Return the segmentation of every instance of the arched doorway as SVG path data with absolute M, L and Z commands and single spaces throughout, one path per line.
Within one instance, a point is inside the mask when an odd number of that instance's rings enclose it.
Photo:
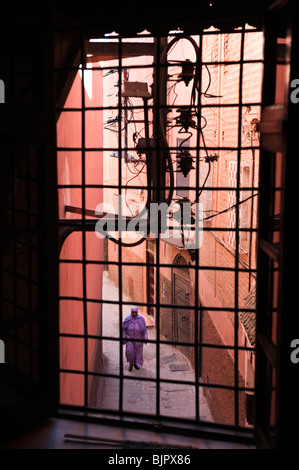
M 185 343 L 190 343 L 191 333 L 190 310 L 186 307 L 190 305 L 190 276 L 187 262 L 183 256 L 179 254 L 174 258 L 172 273 L 172 278 L 173 316 L 173 340 L 177 343 L 177 347 L 189 360 L 191 356 L 191 347 Z

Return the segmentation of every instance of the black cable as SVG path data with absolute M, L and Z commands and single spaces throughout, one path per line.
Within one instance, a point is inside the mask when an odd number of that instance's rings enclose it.
M 210 174 L 211 167 L 211 163 L 209 159 L 208 158 L 209 156 L 205 141 L 204 135 L 201 127 L 200 130 L 203 142 L 204 147 L 206 154 L 207 160 L 206 160 L 209 164 L 209 166 L 207 174 L 203 184 L 201 188 L 199 193 L 197 195 L 195 201 L 191 204 L 197 203 L 201 195 L 207 181 Z M 206 120 L 206 124 L 207 126 L 207 122 Z
M 211 74 L 209 68 L 205 63 L 205 67 L 208 73 L 208 84 L 204 92 L 201 92 L 200 87 L 200 73 L 198 65 L 200 62 L 200 51 L 198 46 L 196 42 L 192 37 L 183 35 L 183 36 L 173 38 L 173 39 L 168 45 L 166 49 L 166 55 L 171 46 L 176 42 L 181 39 L 185 39 L 189 40 L 192 44 L 195 50 L 196 56 L 196 66 L 191 95 L 190 104 L 190 113 L 192 113 L 192 109 L 194 106 L 194 111 L 198 121 L 200 119 L 204 119 L 204 126 L 199 125 L 200 130 L 207 158 L 209 155 L 206 146 L 203 130 L 207 125 L 207 120 L 203 115 L 199 116 L 196 107 L 195 109 L 196 95 L 196 91 L 201 94 L 208 98 L 212 98 L 221 97 L 216 95 L 209 94 L 207 93 L 211 85 Z M 200 191 L 197 196 L 193 204 L 198 201 L 201 194 L 204 188 L 210 174 L 211 168 L 211 164 L 209 160 L 207 160 L 209 164 L 208 172 L 205 179 Z M 182 143 L 181 141 L 180 147 L 188 140 L 192 137 L 192 133 L 190 131 L 188 136 Z M 179 131 L 180 134 L 183 128 L 183 126 Z
M 208 73 L 209 81 L 208 85 L 205 91 L 200 93 L 207 98 L 221 98 L 222 96 L 223 95 L 218 95 L 208 94 L 207 92 L 211 85 L 211 74 L 209 69 L 207 65 L 205 64 L 204 64 L 206 69 Z
M 147 199 L 146 203 L 144 207 L 136 217 L 141 217 L 146 213 L 147 213 L 150 207 L 151 199 L 151 176 L 150 165 L 148 165 L 147 168 Z M 116 244 L 121 246 L 124 247 L 134 247 L 139 245 L 145 241 L 144 235 L 141 239 L 140 239 L 135 242 L 129 243 L 123 242 L 107 234 L 106 236 L 112 241 Z M 147 107 L 146 100 L 144 103 L 145 107 Z M 135 175 L 130 181 L 139 175 Z M 148 131 L 148 129 L 146 129 L 146 134 Z
M 193 46 L 195 50 L 196 56 L 196 64 L 200 63 L 200 59 L 199 48 L 195 40 L 190 36 L 185 35 L 181 35 L 173 38 L 167 45 L 162 53 L 161 58 L 162 67 L 161 82 L 160 90 L 162 95 L 163 86 L 163 82 L 167 79 L 167 67 L 163 67 L 163 64 L 167 58 L 167 55 L 175 43 L 182 39 L 187 39 Z M 166 148 L 166 153 L 165 157 L 168 164 L 169 171 L 170 175 L 170 190 L 166 202 L 169 205 L 173 197 L 174 189 L 174 173 L 172 161 L 170 153 L 168 147 L 168 143 L 166 139 L 166 129 L 164 129 L 162 113 L 160 109 L 160 117 L 159 121 L 160 127 L 160 135 L 164 141 L 162 144 L 163 148 Z M 195 98 L 195 93 L 199 86 L 199 84 L 195 82 L 197 81 L 199 82 L 199 72 L 196 66 L 196 70 L 191 95 L 191 105 Z
M 185 139 L 180 142 L 179 149 L 181 150 L 183 146 L 183 145 L 186 141 L 190 140 L 193 134 L 189 131 L 185 132 L 183 129 L 183 127 L 180 127 L 182 128 L 178 131 L 179 135 L 181 133 L 185 133 L 183 134 L 188 133 L 189 135 L 189 136 L 185 138 Z
M 162 114 L 161 108 L 159 114 L 160 137 L 162 141 L 162 148 L 164 148 L 164 157 L 168 166 L 170 178 L 170 190 L 165 203 L 170 204 L 173 197 L 174 189 L 174 172 L 173 165 L 166 136 L 166 129 L 164 129 Z M 196 63 L 199 64 L 200 62 L 199 48 L 195 40 L 190 36 L 182 35 L 184 36 L 175 37 L 169 42 L 162 53 L 161 58 L 162 65 L 165 60 L 169 51 L 175 43 L 182 39 L 186 39 L 190 41 L 194 47 L 196 54 Z M 196 68 L 192 90 L 191 95 L 191 109 L 195 105 L 196 91 L 199 91 L 199 71 L 197 66 Z M 148 195 L 147 202 L 145 206 L 138 216 L 142 216 L 148 209 L 151 201 L 151 178 L 150 165 L 147 165 Z M 125 247 L 133 247 L 140 244 L 145 240 L 142 238 L 136 242 L 130 243 L 122 242 L 106 234 L 112 241 Z M 167 74 L 165 75 L 167 68 L 162 66 L 162 70 L 160 88 L 161 93 L 164 88 L 163 86 L 167 78 Z M 181 144 L 185 142 L 191 138 L 192 133 L 188 133 L 190 134 Z M 206 93 L 210 85 L 210 82 L 209 85 L 205 92 Z M 205 126 L 207 125 L 206 118 L 205 120 Z M 209 82 L 210 78 L 210 72 L 209 75 Z M 209 166 L 210 168 L 210 161 Z
M 209 168 L 208 166 L 208 171 L 202 186 L 199 193 L 198 194 L 196 199 L 195 202 L 199 202 L 198 201 L 201 195 L 207 181 L 210 174 L 211 168 L 211 164 L 210 160 L 208 160 Z
M 210 216 L 204 218 L 200 220 L 200 222 L 206 220 L 208 220 L 212 218 L 227 212 L 233 209 L 239 205 L 240 205 L 253 198 L 259 195 L 256 193 L 239 202 L 221 211 L 217 212 L 217 213 Z

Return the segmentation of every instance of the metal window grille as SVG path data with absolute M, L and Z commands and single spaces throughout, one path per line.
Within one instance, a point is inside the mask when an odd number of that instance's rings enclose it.
M 57 234 L 56 189 L 51 166 L 52 158 L 55 153 L 55 126 L 51 120 L 54 115 L 52 91 L 54 87 L 50 75 L 45 72 L 53 66 L 51 59 L 52 42 L 38 20 L 34 22 L 30 29 L 21 13 L 19 19 L 9 14 L 1 31 L 1 42 L 4 48 L 0 58 L 1 78 L 4 84 L 4 103 L 0 97 L 1 130 L 0 149 L 1 217 L 0 334 L 5 346 L 5 364 L 1 364 L 1 440 L 10 436 L 26 422 L 32 424 L 46 413 L 45 409 L 51 409 L 55 400 L 55 386 L 52 373 L 55 360 L 55 345 L 58 335 L 52 338 L 53 349 L 51 358 L 46 344 L 55 320 L 56 301 L 53 288 L 57 281 L 56 272 L 58 262 L 56 238 Z M 15 40 L 23 44 L 14 52 L 10 39 L 11 30 L 15 28 Z M 29 401 L 33 406 L 27 414 Z M 49 12 L 46 6 L 45 15 Z
M 82 412 L 90 417 L 121 419 L 127 421 L 150 422 L 178 429 L 183 422 L 188 430 L 237 430 L 245 438 L 252 436 L 251 428 L 246 425 L 245 392 L 254 392 L 254 384 L 247 386 L 241 376 L 246 351 L 254 352 L 253 345 L 243 346 L 240 339 L 243 327 L 240 317 L 242 312 L 255 314 L 255 306 L 248 309 L 243 301 L 256 277 L 255 254 L 256 219 L 252 215 L 255 210 L 259 188 L 256 178 L 243 188 L 241 177 L 245 151 L 253 151 L 258 155 L 259 141 L 244 142 L 243 117 L 245 105 L 259 110 L 260 98 L 251 99 L 250 70 L 256 68 L 257 81 L 260 86 L 263 58 L 261 52 L 256 56 L 250 56 L 250 43 L 260 32 L 246 24 L 225 34 L 216 30 L 196 31 L 188 37 L 180 32 L 170 32 L 168 37 L 147 33 L 130 37 L 119 35 L 103 36 L 95 31 L 81 30 L 79 55 L 73 54 L 68 70 L 57 62 L 54 73 L 70 76 L 68 87 L 60 89 L 60 104 L 56 109 L 58 120 L 58 141 L 57 148 L 60 209 L 61 247 L 60 339 L 61 349 L 61 409 L 65 413 Z M 182 142 L 188 141 L 192 167 L 187 172 L 189 179 L 188 195 L 190 202 L 201 202 L 201 194 L 207 201 L 212 190 L 214 197 L 202 219 L 212 221 L 202 227 L 203 243 L 200 248 L 186 250 L 184 237 L 174 237 L 174 232 L 165 240 L 158 231 L 154 259 L 134 257 L 136 242 L 131 248 L 118 242 L 116 231 L 110 233 L 108 258 L 101 257 L 101 245 L 98 239 L 99 255 L 95 256 L 91 246 L 96 241 L 95 227 L 100 215 L 89 204 L 97 194 L 99 204 L 107 196 L 115 210 L 109 217 L 119 225 L 121 212 L 130 220 L 132 207 L 145 207 L 146 198 L 152 202 L 175 201 L 175 190 L 187 191 L 184 184 L 179 189 L 171 172 L 171 164 L 177 161 L 176 131 L 184 135 Z M 140 310 L 154 309 L 154 334 L 148 341 L 147 347 L 153 351 L 154 373 L 128 374 L 122 340 L 122 317 L 132 304 L 137 304 Z M 132 272 L 136 272 L 135 283 L 150 265 L 154 273 L 156 290 L 154 303 L 150 304 L 135 291 L 129 297 Z M 104 267 L 117 280 L 116 296 L 108 298 L 101 289 L 93 298 L 92 284 Z M 250 255 L 244 260 L 237 249 L 231 252 L 225 248 L 225 236 L 233 238 L 232 246 L 238 247 L 243 233 L 248 234 Z M 169 363 L 174 369 L 173 376 L 165 375 L 165 365 L 171 357 L 163 355 L 166 347 L 173 347 L 173 354 L 182 351 L 188 361 Z M 103 87 L 96 103 L 87 94 L 87 68 L 94 82 L 100 81 Z M 219 342 L 219 324 L 222 320 L 233 327 L 232 342 Z M 240 220 L 244 198 L 243 191 L 249 191 L 250 215 L 248 225 L 241 225 Z M 219 301 L 217 305 L 203 296 L 202 278 L 213 294 L 217 281 Z M 113 309 L 117 313 L 113 332 L 105 335 L 102 324 Z M 182 402 L 188 403 L 188 414 L 180 407 L 173 413 L 170 396 L 179 395 L 181 389 Z M 206 396 L 215 418 L 206 418 L 201 408 L 201 395 Z M 215 252 L 205 253 L 206 246 L 220 246 L 226 256 L 216 261 Z M 218 381 L 212 381 L 217 375 L 214 364 L 221 368 L 230 364 L 227 376 Z M 230 417 L 220 413 L 221 397 L 226 397 L 231 412 Z M 180 90 L 183 86 L 192 90 L 191 100 L 180 102 Z M 175 49 L 180 40 L 187 43 L 188 58 Z M 221 282 L 232 286 L 230 293 L 225 300 L 221 296 Z M 114 369 L 107 369 L 107 363 L 113 359 L 102 351 L 115 352 Z M 234 57 L 226 52 L 235 40 L 239 52 Z M 235 78 L 235 89 L 223 78 L 231 73 Z M 228 177 L 226 163 L 234 167 L 234 181 Z M 72 123 L 73 131 L 68 134 L 69 126 L 61 130 L 63 119 Z M 191 374 L 179 375 L 182 364 L 187 365 Z M 113 198 L 116 192 L 124 198 L 118 206 Z M 139 407 L 135 389 L 142 397 L 143 409 Z M 227 87 L 220 90 L 217 84 L 222 78 Z M 70 105 L 67 91 L 76 95 Z M 79 79 L 75 78 L 80 66 L 83 71 Z M 223 131 L 231 135 L 227 145 Z M 96 315 L 98 328 L 97 332 L 92 321 Z M 178 253 L 182 262 L 175 263 L 174 258 Z M 209 178 L 211 165 L 214 183 Z M 189 54 L 194 43 L 196 52 Z M 188 265 L 189 279 L 184 272 Z

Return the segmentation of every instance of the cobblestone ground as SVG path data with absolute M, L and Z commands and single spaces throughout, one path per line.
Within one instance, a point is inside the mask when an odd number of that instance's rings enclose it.
M 151 414 L 156 414 L 156 383 L 152 381 L 146 381 L 138 380 L 139 376 L 151 379 L 156 379 L 157 355 L 157 345 L 149 343 L 144 346 L 144 366 L 139 370 L 128 371 L 128 364 L 125 357 L 125 346 L 123 346 L 123 369 L 124 373 L 123 390 L 123 410 Z M 189 384 L 166 383 L 160 382 L 160 414 L 167 416 L 189 418 L 195 418 L 195 388 Z M 159 352 L 160 378 L 164 379 L 186 381 L 193 381 L 195 376 L 191 364 L 183 354 L 173 346 L 161 344 Z M 99 408 L 117 410 L 119 405 L 119 379 L 107 377 L 104 383 L 104 389 L 98 399 Z M 103 340 L 104 373 L 120 374 L 120 348 L 119 341 Z M 119 336 L 119 310 L 117 305 L 103 304 L 103 335 L 116 338 Z M 103 282 L 103 298 L 107 300 L 118 300 L 118 290 L 105 271 Z M 212 421 L 211 412 L 200 389 L 200 419 Z M 156 330 L 154 326 L 148 326 L 149 339 L 156 339 Z M 130 313 L 130 306 L 124 306 L 123 319 Z M 128 302 L 131 299 L 125 298 Z

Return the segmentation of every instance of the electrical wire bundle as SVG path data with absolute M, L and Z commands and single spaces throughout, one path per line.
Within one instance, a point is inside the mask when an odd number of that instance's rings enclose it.
M 185 143 L 190 140 L 193 135 L 191 129 L 200 133 L 206 157 L 197 159 L 200 161 L 205 161 L 208 165 L 207 173 L 202 185 L 197 193 L 192 205 L 198 202 L 209 177 L 211 169 L 211 162 L 218 159 L 217 155 L 209 155 L 206 144 L 203 129 L 208 125 L 205 117 L 200 115 L 198 108 L 200 94 L 206 98 L 221 98 L 208 92 L 212 82 L 210 70 L 205 63 L 205 68 L 208 74 L 208 83 L 205 90 L 201 92 L 201 64 L 200 49 L 193 37 L 181 34 L 172 39 L 165 48 L 160 57 L 159 93 L 158 102 L 163 104 L 163 94 L 167 87 L 168 75 L 168 68 L 171 64 L 171 60 L 167 61 L 167 57 L 174 44 L 183 39 L 188 40 L 193 46 L 196 56 L 195 65 L 188 58 L 184 61 L 173 61 L 181 66 L 181 71 L 174 85 L 170 88 L 178 98 L 175 89 L 177 83 L 183 81 L 187 87 L 193 79 L 189 105 L 182 106 L 177 109 L 178 115 L 175 119 L 175 123 L 169 128 L 178 127 L 178 134 L 188 134 L 179 144 L 179 166 L 185 177 L 193 168 L 193 159 L 190 153 L 183 148 Z M 147 200 L 143 209 L 136 217 L 142 217 L 147 212 L 148 217 L 151 202 L 152 178 L 150 160 L 152 153 L 150 146 L 151 139 L 162 156 L 161 167 L 166 169 L 169 173 L 169 185 L 170 189 L 166 198 L 162 201 L 170 205 L 173 199 L 174 187 L 174 169 L 167 137 L 168 128 L 164 125 L 163 110 L 160 105 L 158 124 L 159 128 L 158 135 L 150 139 L 149 134 L 147 114 L 147 100 L 144 100 L 145 130 L 145 140 L 147 144 L 146 160 L 142 159 L 137 147 L 137 137 L 141 135 L 141 131 L 133 133 L 133 138 L 138 156 L 132 163 L 126 161 L 127 167 L 134 176 L 127 181 L 126 194 L 129 181 L 139 177 L 146 166 L 147 180 Z M 121 130 L 126 130 L 126 126 L 134 119 L 134 108 L 132 102 L 126 97 L 126 110 L 130 111 L 130 118 L 123 112 L 121 118 L 126 122 Z M 201 220 L 206 220 L 234 209 L 238 205 L 258 195 L 253 193 L 250 197 L 234 205 L 207 217 Z M 108 235 L 112 241 L 125 247 L 133 247 L 142 243 L 146 239 L 142 237 L 137 242 L 127 243 Z M 108 123 L 108 129 L 115 131 L 110 127 L 120 120 L 118 116 Z M 202 126 L 200 120 L 204 121 Z M 126 200 L 127 207 L 130 208 Z

